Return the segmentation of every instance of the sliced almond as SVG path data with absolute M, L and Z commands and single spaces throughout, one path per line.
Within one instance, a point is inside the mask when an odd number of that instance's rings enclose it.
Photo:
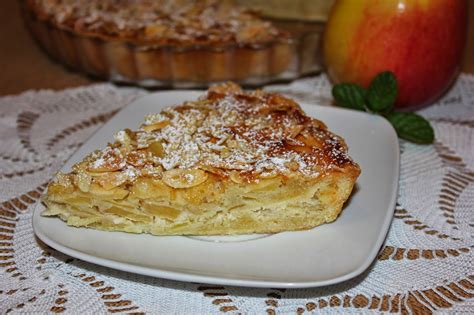
M 238 148 L 239 146 L 238 141 L 231 139 L 233 140 L 228 140 L 226 143 L 227 147 L 232 149 L 233 148 Z
M 149 146 L 148 149 L 153 155 L 161 158 L 165 156 L 165 151 L 163 146 L 161 142 L 159 141 L 154 141 L 156 142 L 152 142 Z
M 276 177 L 278 173 L 274 170 L 270 170 L 272 171 L 267 171 L 263 172 L 258 175 L 258 178 L 263 179 L 271 179 Z
M 143 127 L 141 128 L 147 132 L 151 132 L 154 131 L 159 130 L 169 125 L 170 125 L 170 121 L 166 120 L 159 122 L 148 125 L 141 126 Z
M 140 151 L 132 151 L 127 154 L 126 161 L 127 163 L 136 167 L 143 167 L 147 162 L 147 158 L 146 153 L 142 150 L 138 150 Z
M 231 151 L 226 147 L 222 149 L 219 154 L 220 154 L 221 157 L 225 158 L 230 156 L 231 155 Z
M 134 184 L 131 188 L 131 191 L 134 198 L 145 199 L 150 199 L 154 198 L 167 200 L 171 198 L 171 193 L 172 189 L 165 184 L 160 180 L 156 180 L 151 178 L 139 178 Z
M 208 176 L 206 172 L 202 170 L 198 169 L 187 170 L 181 169 L 172 169 L 163 173 L 163 177 L 162 179 L 165 184 L 171 187 L 176 188 L 188 188 L 193 187 L 199 185 L 207 180 Z
M 297 171 L 300 167 L 299 163 L 295 161 L 292 161 L 288 162 L 284 163 L 284 164 L 289 170 L 293 171 Z
M 283 96 L 284 95 L 273 93 L 275 94 L 270 94 L 270 95 L 267 100 L 268 104 L 271 105 L 271 109 L 273 110 L 280 111 L 288 111 L 294 108 L 299 108 L 299 105 L 294 101 L 293 100 Z
M 296 140 L 303 142 L 306 145 L 312 147 L 318 147 L 318 148 L 322 147 L 322 145 L 321 141 L 309 134 L 305 135 L 301 134 L 296 137 Z
M 304 128 L 304 126 L 302 125 L 295 125 L 297 126 L 290 127 L 289 130 L 289 135 L 292 139 L 293 138 L 297 137 Z
M 126 129 L 118 132 L 114 135 L 114 138 L 123 145 L 126 146 L 130 145 L 133 141 L 135 136 L 134 135 L 133 131 L 130 130 L 130 129 Z
M 245 182 L 245 180 L 240 174 L 240 172 L 236 171 L 232 171 L 231 173 L 230 171 L 229 177 L 233 183 L 241 184 Z
M 199 168 L 212 174 L 214 174 L 224 178 L 226 178 L 228 175 L 226 171 L 220 168 L 207 165 L 200 165 Z
M 152 166 L 154 165 L 146 165 L 145 167 L 141 169 L 141 174 L 144 176 L 155 177 L 159 177 L 160 179 L 163 171 L 163 167 L 160 165 Z
M 123 168 L 122 164 L 116 163 L 106 163 L 108 164 L 103 164 L 97 165 L 99 164 L 91 165 L 87 170 L 90 172 L 110 172 L 117 171 Z
M 74 178 L 74 183 L 80 190 L 84 192 L 88 192 L 92 181 L 92 176 L 87 173 L 88 172 L 82 171 L 80 172 L 78 172 L 76 176 Z
M 114 150 L 110 150 L 103 154 L 103 156 L 99 157 L 94 160 L 90 162 L 87 168 L 87 171 L 92 172 L 108 172 L 117 171 L 123 168 L 126 164 L 121 152 Z
M 48 185 L 48 199 L 50 199 L 54 196 L 56 195 L 60 197 L 64 195 L 70 194 L 74 192 L 74 186 L 70 185 L 64 185 L 60 183 L 54 182 L 53 182 Z
M 71 174 L 67 174 L 59 172 L 58 172 L 54 180 L 50 185 L 55 184 L 57 184 L 66 187 L 70 187 L 71 185 L 71 181 L 73 177 L 73 175 Z

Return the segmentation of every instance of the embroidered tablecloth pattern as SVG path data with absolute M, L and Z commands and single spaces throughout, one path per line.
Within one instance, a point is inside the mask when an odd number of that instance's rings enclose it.
M 141 89 L 118 87 L 107 83 L 61 91 L 29 91 L 19 95 L 0 98 L 0 313 L 40 312 L 71 313 L 113 313 L 208 314 L 302 313 L 399 312 L 441 312 L 474 313 L 473 229 L 474 225 L 474 76 L 461 75 L 448 94 L 435 104 L 419 112 L 431 121 L 437 134 L 434 145 L 423 146 L 401 141 L 401 167 L 399 197 L 390 231 L 376 261 L 362 275 L 338 285 L 309 289 L 260 289 L 178 282 L 154 278 L 112 270 L 71 258 L 46 246 L 35 238 L 31 224 L 32 212 L 49 180 L 71 154 L 99 127 L 125 105 L 147 93 Z M 325 75 L 302 79 L 286 85 L 272 85 L 266 89 L 282 92 L 301 101 L 326 105 L 331 103 L 330 84 Z

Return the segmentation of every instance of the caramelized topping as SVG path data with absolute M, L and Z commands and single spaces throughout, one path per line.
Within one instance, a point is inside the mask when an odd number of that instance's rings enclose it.
M 30 0 L 30 7 L 35 8 L 39 16 L 49 20 L 53 23 L 73 29 L 77 31 L 109 36 L 118 36 L 131 40 L 156 44 L 173 44 L 234 43 L 244 43 L 248 44 L 272 41 L 283 35 L 269 23 L 260 19 L 250 12 L 232 4 L 228 1 L 208 0 L 197 1 L 193 0 L 105 0 L 98 1 L 81 0 Z
M 319 121 L 306 116 L 297 103 L 279 94 L 258 91 L 247 93 L 234 84 L 229 83 L 212 87 L 200 100 L 164 109 L 161 113 L 148 115 L 138 131 L 124 130 L 116 134 L 116 141 L 101 151 L 97 151 L 75 167 L 75 172 L 86 174 L 80 184 L 82 190 L 87 190 L 92 181 L 107 190 L 114 186 L 133 182 L 139 177 L 152 177 L 162 181 L 168 186 L 174 188 L 188 188 L 196 186 L 206 181 L 209 174 L 229 179 L 236 183 L 252 182 L 281 175 L 288 177 L 296 173 L 309 177 L 323 176 L 328 172 L 353 163 L 347 155 L 347 149 L 342 139 L 328 131 L 325 125 Z M 103 173 L 112 175 L 103 177 Z

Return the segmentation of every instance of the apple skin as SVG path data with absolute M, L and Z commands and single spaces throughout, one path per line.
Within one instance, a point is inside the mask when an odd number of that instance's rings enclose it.
M 323 45 L 323 52 L 328 74 L 334 83 L 351 82 L 367 87 L 373 78 L 380 72 L 390 70 L 396 75 L 399 86 L 399 92 L 395 106 L 399 108 L 411 108 L 423 106 L 432 103 L 448 88 L 458 73 L 466 38 L 468 4 L 468 0 L 338 0 L 333 7 L 326 26 Z

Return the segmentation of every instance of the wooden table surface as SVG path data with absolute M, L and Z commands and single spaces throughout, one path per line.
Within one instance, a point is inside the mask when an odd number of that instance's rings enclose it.
M 0 19 L 2 27 L 0 27 L 0 95 L 16 94 L 29 89 L 60 89 L 77 86 L 86 85 L 97 81 L 83 75 L 66 70 L 63 66 L 51 60 L 33 41 L 25 27 L 19 13 L 19 9 L 18 0 L 0 0 Z M 468 41 L 462 65 L 462 71 L 467 72 L 474 73 L 474 1 L 469 1 L 470 5 L 469 14 L 469 22 Z

